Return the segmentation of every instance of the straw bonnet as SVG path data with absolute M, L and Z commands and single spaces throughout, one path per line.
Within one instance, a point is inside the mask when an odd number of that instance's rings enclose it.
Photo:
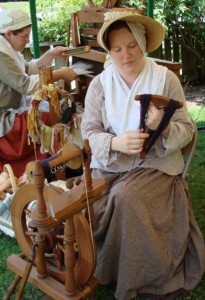
M 31 25 L 31 21 L 29 15 L 25 12 L 19 9 L 7 9 L 0 12 L 0 33 L 5 33 L 11 30 L 11 31 L 20 29 L 25 27 L 29 25 Z
M 144 25 L 146 30 L 146 52 L 149 52 L 154 50 L 158 48 L 163 40 L 164 40 L 165 34 L 165 30 L 161 24 L 157 21 L 152 18 L 149 17 L 141 14 L 136 10 L 132 8 L 113 8 L 104 14 L 105 18 L 104 17 L 104 22 L 98 34 L 97 39 L 98 42 L 101 47 L 108 51 L 107 47 L 104 40 L 105 34 L 110 25 L 116 21 L 121 20 L 135 23 L 139 23 Z

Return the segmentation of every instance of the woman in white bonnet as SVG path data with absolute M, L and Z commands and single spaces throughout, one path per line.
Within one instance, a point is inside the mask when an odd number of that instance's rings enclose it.
M 94 204 L 96 223 L 94 229 L 94 236 L 97 246 L 97 262 L 95 274 L 101 285 L 111 285 L 115 287 L 115 298 L 121 300 L 129 300 L 140 294 L 146 295 L 146 299 L 173 299 L 180 293 L 189 291 L 195 288 L 203 276 L 205 267 L 205 250 L 203 238 L 195 219 L 180 175 L 183 170 L 184 164 L 181 151 L 191 140 L 194 132 L 194 126 L 187 111 L 185 96 L 179 80 L 173 72 L 162 66 L 157 65 L 152 58 L 146 57 L 145 53 L 157 49 L 164 38 L 165 33 L 161 24 L 149 17 L 140 15 L 134 10 L 123 8 L 114 8 L 105 14 L 105 20 L 98 35 L 98 42 L 109 54 L 110 58 L 104 71 L 93 79 L 88 89 L 85 101 L 85 109 L 82 122 L 82 131 L 83 137 L 88 139 L 91 147 L 92 157 L 91 165 L 93 177 L 105 178 L 107 185 L 107 189 L 102 195 L 101 199 Z M 166 127 L 162 130 L 156 141 L 144 158 L 140 157 L 145 140 L 149 138 L 149 134 L 140 129 L 140 103 L 135 100 L 135 96 L 141 94 L 157 94 L 183 103 L 183 107 L 176 110 Z M 165 114 L 164 109 L 158 109 L 150 102 L 145 122 L 147 128 L 155 133 Z
M 65 51 L 69 48 L 60 46 L 49 50 L 38 59 L 26 62 L 22 54 L 21 54 L 30 38 L 31 26 L 31 21 L 29 15 L 23 11 L 18 9 L 8 9 L 0 12 L 0 95 L 0 142 L 1 146 L 0 151 L 0 173 L 4 164 L 9 163 L 17 177 L 21 176 L 25 170 L 26 163 L 35 159 L 35 155 L 33 145 L 28 146 L 27 136 L 28 134 L 27 129 L 26 112 L 20 106 L 23 95 L 32 95 L 39 86 L 39 81 L 38 68 L 50 65 L 53 59 L 58 56 L 65 56 Z M 76 78 L 76 73 L 69 68 L 64 68 L 52 72 L 54 81 L 62 79 L 69 83 Z M 45 155 L 41 155 L 37 150 L 37 159 L 45 159 Z M 46 112 L 43 116 L 46 117 Z

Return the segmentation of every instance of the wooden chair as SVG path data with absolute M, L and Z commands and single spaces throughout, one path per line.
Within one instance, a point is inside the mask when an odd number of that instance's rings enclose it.
M 104 20 L 104 13 L 110 9 L 103 7 L 97 7 L 91 6 L 93 7 L 87 7 L 82 10 L 71 15 L 71 23 L 72 41 L 70 39 L 70 35 L 68 38 L 69 44 L 72 42 L 72 47 L 76 47 L 88 45 L 91 47 L 91 51 L 88 53 L 76 55 L 73 57 L 75 62 L 82 61 L 86 62 L 87 61 L 91 62 L 93 66 L 92 70 L 95 75 L 99 73 L 103 70 L 103 64 L 105 60 L 106 55 L 104 51 L 100 47 L 97 41 L 97 35 L 101 27 Z
M 89 5 L 84 7 L 83 10 L 72 14 L 71 17 L 71 27 L 72 37 L 72 43 L 73 47 L 76 47 L 88 45 L 95 50 L 102 51 L 97 41 L 97 35 L 101 27 L 104 20 L 104 13 L 108 11 L 111 8 L 120 6 L 122 1 L 113 1 L 105 0 L 100 7 L 95 7 L 92 1 L 88 1 Z M 92 60 L 97 61 L 101 59 L 100 53 L 91 52 L 88 57 Z M 68 31 L 68 42 L 70 45 L 70 31 Z
M 190 208 L 192 208 L 192 199 L 190 194 L 189 183 L 189 171 L 190 165 L 193 159 L 195 152 L 197 144 L 198 136 L 198 131 L 196 126 L 193 121 L 193 123 L 195 127 L 195 129 L 191 142 L 186 146 L 182 149 L 183 159 L 184 157 L 185 164 L 181 177 L 185 191 L 187 195 L 189 203 Z
M 192 140 L 191 141 L 187 146 L 182 149 L 182 153 L 184 157 L 185 162 L 185 166 L 181 176 L 182 178 L 182 179 L 186 180 L 188 175 L 188 171 L 195 152 L 198 138 L 198 133 L 197 128 L 194 122 L 193 122 L 195 129 Z
M 75 47 L 83 46 L 87 45 L 91 46 L 91 50 L 89 53 L 81 54 L 77 54 L 72 57 L 72 64 L 79 63 L 87 64 L 91 65 L 90 72 L 91 70 L 92 74 L 87 76 L 87 75 L 80 76 L 76 82 L 75 90 L 73 93 L 75 97 L 82 105 L 84 108 L 84 100 L 87 89 L 90 82 L 94 76 L 102 72 L 104 62 L 106 58 L 106 54 L 99 46 L 97 42 L 97 35 L 100 28 L 103 22 L 104 18 L 104 13 L 110 9 L 103 7 L 99 7 L 91 6 L 85 8 L 81 11 L 71 14 L 71 24 L 69 24 L 68 35 L 68 43 Z M 70 36 L 70 28 L 72 35 L 72 42 Z

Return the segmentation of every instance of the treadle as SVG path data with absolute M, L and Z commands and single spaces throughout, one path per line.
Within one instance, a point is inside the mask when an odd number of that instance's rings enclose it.
M 65 293 L 64 285 L 50 276 L 47 276 L 47 277 L 43 279 L 39 279 L 37 276 L 37 272 L 36 267 L 32 267 L 31 272 L 29 276 L 28 281 L 37 288 L 39 289 L 46 294 L 46 295 L 39 299 L 40 300 L 51 300 L 55 299 L 62 300 L 81 300 L 83 299 L 82 294 L 78 293 L 77 295 L 71 296 L 66 296 Z M 21 276 L 23 275 L 27 262 L 23 259 L 18 256 L 18 255 L 13 254 L 7 258 L 7 267 L 17 274 Z M 96 284 L 97 286 L 97 279 L 92 278 L 96 280 Z M 52 296 L 54 298 L 49 298 Z

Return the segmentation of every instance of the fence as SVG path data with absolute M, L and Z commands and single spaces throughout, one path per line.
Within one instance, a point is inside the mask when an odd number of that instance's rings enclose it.
M 170 61 L 171 62 L 175 63 L 177 68 L 177 62 L 179 65 L 179 69 L 181 64 L 180 76 L 180 80 L 183 82 L 194 82 L 198 83 L 202 81 L 203 80 L 200 68 L 200 63 L 196 56 L 194 56 L 192 52 L 186 49 L 182 46 L 176 43 L 169 39 L 165 39 L 161 46 L 156 50 L 152 53 L 152 57 L 162 60 Z
M 155 57 L 169 61 L 182 63 L 182 67 L 181 74 L 180 78 L 182 82 L 186 82 L 205 83 L 205 29 L 205 22 L 201 21 L 197 23 L 196 20 L 195 25 L 192 29 L 190 25 L 182 22 L 169 24 L 169 29 L 168 34 L 166 38 L 160 47 L 153 53 L 153 57 Z

